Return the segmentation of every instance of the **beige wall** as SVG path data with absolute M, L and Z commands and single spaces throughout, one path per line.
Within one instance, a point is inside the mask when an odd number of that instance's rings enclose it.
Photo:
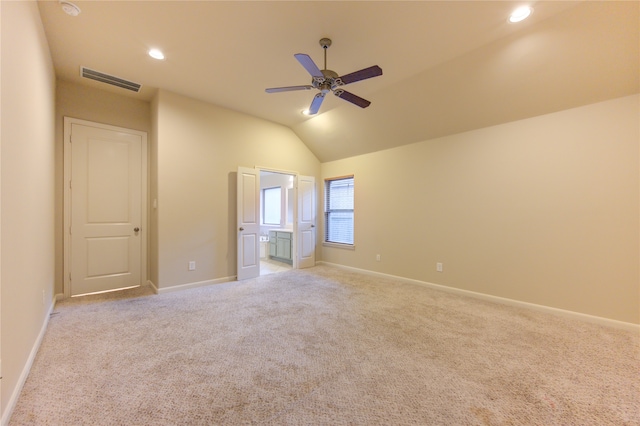
M 636 95 L 551 114 L 338 161 L 321 164 L 322 178 L 355 173 L 355 251 L 323 247 L 321 258 L 325 261 L 502 297 L 636 324 L 640 323 L 639 228 L 639 99 Z M 443 262 L 444 272 L 436 273 L 436 262 Z M 375 262 L 375 254 L 381 254 L 381 262 Z
M 1 200 L 1 274 L 0 278 L 1 310 L 1 358 L 2 362 L 1 407 L 4 422 L 9 408 L 15 401 L 21 378 L 53 302 L 54 290 L 54 136 L 55 79 L 52 61 L 40 19 L 37 2 L 9 2 L 1 1 L 1 13 Z
M 64 164 L 63 133 L 64 116 L 142 131 L 149 133 L 151 129 L 151 103 L 131 97 L 116 94 L 106 91 L 65 81 L 58 80 L 56 94 L 56 128 L 55 132 L 56 150 L 56 175 L 55 179 L 56 197 L 55 219 L 56 227 L 56 294 L 63 294 L 63 244 L 64 240 L 63 229 L 63 189 Z
M 257 166 L 289 171 L 296 171 L 304 175 L 319 177 L 320 165 L 318 160 L 289 128 L 256 118 L 161 90 L 152 104 L 158 139 L 152 139 L 152 158 L 157 155 L 157 164 L 151 174 L 157 176 L 157 188 L 152 190 L 151 199 L 157 198 L 159 207 L 151 212 L 151 221 L 157 225 L 157 259 L 152 259 L 151 278 L 157 268 L 154 285 L 161 289 L 174 286 L 224 279 L 236 275 L 236 176 L 238 166 L 252 167 Z M 196 261 L 196 271 L 187 271 L 188 261 Z

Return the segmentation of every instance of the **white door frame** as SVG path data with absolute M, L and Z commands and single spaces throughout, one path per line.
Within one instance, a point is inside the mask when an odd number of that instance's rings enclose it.
M 63 283 L 64 297 L 68 299 L 71 295 L 70 279 L 71 263 L 71 240 L 70 236 L 71 220 L 71 134 L 72 123 L 114 131 L 140 135 L 142 142 L 142 156 L 141 173 L 142 177 L 141 190 L 141 229 L 140 233 L 141 245 L 140 269 L 141 273 L 140 281 L 142 286 L 147 283 L 147 271 L 148 211 L 147 204 L 148 182 L 148 157 L 147 136 L 146 132 L 78 119 L 64 116 L 64 137 L 63 141 L 64 161 L 63 195 L 64 225 L 63 232 L 64 236 L 63 249 Z
M 299 225 L 299 204 L 298 193 L 300 178 L 303 177 L 299 172 L 286 170 L 277 169 L 259 166 L 254 167 L 259 172 L 265 172 L 276 173 L 293 176 L 294 177 L 293 206 L 293 226 L 292 251 L 293 255 L 292 258 L 293 262 L 292 267 L 294 269 L 299 269 L 300 265 L 299 263 L 301 254 L 300 250 L 299 239 L 300 232 Z M 317 243 L 317 224 L 315 223 L 311 225 L 315 234 L 314 243 Z M 317 197 L 318 193 L 314 187 L 314 197 Z M 314 249 L 314 259 L 317 254 L 317 250 Z M 314 209 L 316 205 L 317 199 L 314 200 Z M 317 215 L 314 210 L 314 219 Z
M 298 263 L 297 240 L 298 225 L 297 220 L 298 215 L 297 190 L 294 190 L 293 193 L 294 198 L 293 203 L 293 221 L 292 228 L 293 232 L 292 239 L 292 269 L 298 269 Z M 282 174 L 292 176 L 294 177 L 293 187 L 296 189 L 298 180 L 299 173 L 294 171 L 289 171 L 271 168 L 257 166 L 256 169 L 260 172 L 265 172 Z M 262 208 L 262 201 L 260 206 Z

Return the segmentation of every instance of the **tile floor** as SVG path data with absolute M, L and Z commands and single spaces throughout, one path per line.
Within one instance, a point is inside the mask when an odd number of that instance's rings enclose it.
M 266 275 L 274 273 L 286 271 L 292 269 L 292 266 L 286 263 L 273 260 L 267 258 L 265 259 L 261 259 L 260 266 L 260 275 Z

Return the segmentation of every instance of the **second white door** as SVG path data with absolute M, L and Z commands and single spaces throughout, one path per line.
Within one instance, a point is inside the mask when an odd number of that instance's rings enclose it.
M 315 256 L 316 234 L 315 228 L 316 216 L 316 203 L 315 178 L 311 176 L 298 176 L 297 184 L 298 188 L 297 234 L 298 238 L 297 250 L 298 260 L 298 269 L 307 268 L 315 266 Z
M 73 121 L 70 125 L 71 173 L 70 191 L 71 199 L 70 240 L 71 244 L 70 283 L 72 296 L 138 286 L 142 284 L 143 210 L 144 154 L 146 150 L 146 134 L 134 131 L 130 133 Z
M 244 167 L 239 167 L 237 177 L 237 279 L 241 280 L 258 277 L 260 274 L 259 237 L 260 229 L 260 175 L 258 170 Z

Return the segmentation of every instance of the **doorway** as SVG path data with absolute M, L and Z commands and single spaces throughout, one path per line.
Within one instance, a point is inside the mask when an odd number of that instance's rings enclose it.
M 277 172 L 265 170 L 260 170 L 260 275 L 265 275 L 287 271 L 293 269 L 294 255 L 293 244 L 295 240 L 294 225 L 295 220 L 294 215 L 295 196 L 294 191 L 295 175 L 282 172 Z
M 139 286 L 146 282 L 146 234 L 147 136 L 144 132 L 64 117 L 64 219 L 65 225 L 64 248 L 64 293 L 66 297 L 106 292 Z
M 251 168 L 239 166 L 237 176 L 237 279 L 244 280 L 260 276 L 261 246 L 265 249 L 262 257 L 276 258 L 284 263 L 288 263 L 295 269 L 315 266 L 315 241 L 316 199 L 315 177 L 299 175 L 293 172 L 265 169 L 257 167 Z M 280 206 L 280 217 L 267 211 L 268 218 L 264 217 L 263 199 L 269 199 L 276 206 Z M 261 185 L 261 172 L 268 172 L 265 176 L 267 184 Z M 283 179 L 280 184 L 277 179 Z M 292 186 L 288 183 L 292 179 Z

